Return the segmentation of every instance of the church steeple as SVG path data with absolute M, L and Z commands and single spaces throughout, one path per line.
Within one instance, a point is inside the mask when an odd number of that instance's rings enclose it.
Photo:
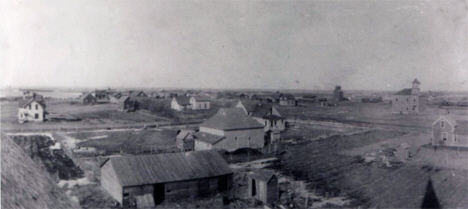
M 420 93 L 420 89 L 419 88 L 420 83 L 416 78 L 412 83 L 412 94 L 414 95 L 418 95 Z

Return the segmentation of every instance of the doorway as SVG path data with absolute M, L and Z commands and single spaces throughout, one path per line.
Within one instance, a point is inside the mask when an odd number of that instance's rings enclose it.
M 154 191 L 153 198 L 154 196 L 154 201 L 156 205 L 162 203 L 164 201 L 165 197 L 165 185 L 163 184 L 155 184 L 154 187 Z
M 257 193 L 256 187 L 256 183 L 255 179 L 252 179 L 251 185 L 253 186 L 251 186 L 252 192 L 251 190 L 252 197 L 256 196 L 256 191 Z

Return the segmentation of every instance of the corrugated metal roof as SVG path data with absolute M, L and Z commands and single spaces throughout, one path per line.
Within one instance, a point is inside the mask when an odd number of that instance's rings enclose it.
M 111 158 L 105 163 L 112 163 L 113 167 L 121 185 L 124 186 L 129 186 L 151 184 L 171 182 L 219 176 L 233 173 L 229 166 L 216 150 L 209 150 L 203 151 L 172 153 L 150 155 L 126 156 Z
M 204 127 L 222 130 L 246 129 L 259 128 L 263 128 L 263 125 L 258 122 L 254 119 L 246 115 L 242 108 L 221 108 L 218 113 L 213 116 L 200 125 L 200 127 Z

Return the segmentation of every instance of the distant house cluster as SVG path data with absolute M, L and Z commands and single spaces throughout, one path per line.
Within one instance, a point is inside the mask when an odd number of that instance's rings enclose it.
M 400 91 L 394 94 L 392 102 L 392 112 L 395 114 L 417 114 L 424 111 L 426 106 L 426 98 L 420 94 L 420 89 L 419 87 L 420 83 L 416 78 L 412 83 L 412 88 L 407 88 Z

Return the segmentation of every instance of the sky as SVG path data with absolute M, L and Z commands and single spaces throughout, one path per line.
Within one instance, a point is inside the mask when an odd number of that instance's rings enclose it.
M 0 1 L 0 86 L 112 87 L 201 88 L 309 89 L 333 89 L 335 85 L 341 85 L 343 89 L 364 90 L 397 90 L 411 86 L 411 82 L 416 78 L 420 81 L 422 91 L 447 91 L 468 90 L 468 6 L 466 0 L 386 1 L 373 0 L 305 1 L 142 1 L 119 0 L 67 1 Z

